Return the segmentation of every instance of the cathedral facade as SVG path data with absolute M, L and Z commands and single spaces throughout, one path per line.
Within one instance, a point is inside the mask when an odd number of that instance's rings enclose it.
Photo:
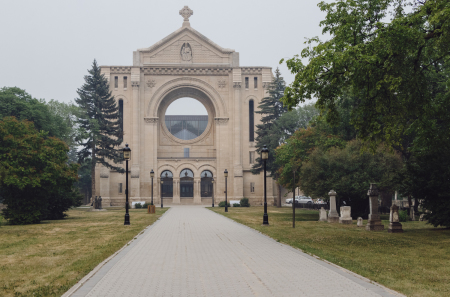
M 213 195 L 216 203 L 225 200 L 225 189 L 229 200 L 238 200 L 244 197 L 249 198 L 251 205 L 262 205 L 264 197 L 264 173 L 253 175 L 250 170 L 258 156 L 255 147 L 255 131 L 261 117 L 256 111 L 261 100 L 268 95 L 267 88 L 273 78 L 272 69 L 268 67 L 242 67 L 239 63 L 239 53 L 231 49 L 222 48 L 191 27 L 189 19 L 193 12 L 185 6 L 180 12 L 184 20 L 182 27 L 149 48 L 143 48 L 133 52 L 133 66 L 102 66 L 101 71 L 109 81 L 111 90 L 123 116 L 124 144 L 128 143 L 131 150 L 131 158 L 129 162 L 129 200 L 150 202 L 152 194 L 154 203 L 160 204 L 161 193 L 164 197 L 164 204 L 210 204 Z M 125 201 L 125 175 L 98 165 L 96 169 L 96 196 L 102 196 L 103 205 L 122 205 Z M 207 116 L 182 116 L 166 115 L 167 109 L 176 99 L 190 97 L 202 103 L 207 111 Z M 273 203 L 276 191 L 272 178 L 267 178 L 267 200 L 269 205 Z M 149 174 L 154 170 L 153 182 Z M 225 179 L 225 169 L 229 173 Z

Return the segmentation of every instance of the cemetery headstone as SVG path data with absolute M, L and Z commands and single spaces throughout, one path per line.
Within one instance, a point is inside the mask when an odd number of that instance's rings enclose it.
M 342 206 L 340 209 L 340 211 L 341 215 L 339 219 L 339 223 L 346 224 L 352 224 L 351 210 L 351 206 Z
M 370 209 L 370 213 L 368 217 L 368 221 L 366 225 L 366 230 L 371 231 L 380 231 L 384 230 L 384 226 L 381 222 L 380 216 L 378 212 L 378 197 L 379 193 L 377 187 L 375 183 L 371 183 L 370 186 L 368 193 L 369 199 Z
M 390 221 L 388 229 L 389 234 L 390 233 L 401 233 L 403 232 L 402 225 L 399 221 L 399 210 L 398 206 L 394 204 L 390 208 Z
M 357 226 L 360 227 L 364 227 L 363 222 L 363 221 L 362 217 L 358 217 L 357 222 Z
M 339 216 L 337 212 L 336 205 L 336 197 L 337 193 L 333 190 L 331 190 L 328 194 L 330 197 L 330 210 L 328 214 L 328 222 L 331 223 L 337 223 L 339 220 Z
M 425 214 L 421 214 L 419 218 L 419 221 L 424 221 L 425 220 L 424 217 Z
M 328 219 L 327 212 L 322 206 L 321 209 L 319 211 L 319 221 L 327 221 Z

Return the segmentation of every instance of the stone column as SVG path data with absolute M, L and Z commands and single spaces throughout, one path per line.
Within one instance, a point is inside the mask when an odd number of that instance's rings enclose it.
M 193 203 L 196 204 L 201 204 L 200 188 L 199 183 L 200 185 L 200 178 L 196 177 L 195 179 L 194 177 L 194 187 L 193 191 L 194 195 Z
M 180 197 L 179 184 L 180 180 L 179 177 L 174 177 L 173 180 L 173 199 L 172 203 L 175 204 L 180 204 L 181 202 Z
M 384 230 L 384 225 L 382 225 L 381 221 L 380 216 L 378 213 L 378 197 L 379 193 L 377 187 L 375 183 L 371 183 L 370 188 L 368 192 L 370 208 L 370 213 L 368 217 L 368 221 L 366 226 L 366 230 L 373 231 L 380 231 Z
M 234 152 L 234 156 L 233 193 L 232 197 L 237 200 L 243 198 L 243 177 L 242 154 L 242 120 L 241 91 L 242 77 L 240 68 L 234 68 L 233 71 L 234 104 L 233 115 L 233 124 Z
M 130 196 L 133 197 L 133 200 L 139 200 L 140 196 L 140 164 L 142 160 L 140 160 L 140 118 L 140 99 L 139 92 L 140 72 L 140 67 L 132 68 L 131 74 L 132 92 L 132 109 L 132 127 L 131 131 L 132 137 L 132 144 L 130 147 L 132 151 L 131 166 L 131 191 Z
M 388 229 L 389 234 L 390 233 L 403 233 L 402 225 L 403 224 L 399 223 L 399 210 L 398 206 L 394 204 L 390 208 L 390 221 Z
M 328 222 L 331 223 L 338 223 L 339 221 L 339 216 L 337 212 L 336 205 L 336 197 L 337 193 L 333 190 L 331 190 L 328 194 L 330 197 L 330 208 L 328 216 Z

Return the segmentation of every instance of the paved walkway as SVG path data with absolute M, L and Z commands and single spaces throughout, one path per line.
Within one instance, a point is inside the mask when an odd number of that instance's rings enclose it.
M 206 209 L 202 207 L 192 206 L 177 206 L 169 209 L 164 216 L 128 246 L 109 261 L 73 294 L 66 294 L 74 297 L 91 296 L 243 296 L 396 296 L 383 287 L 371 284 L 366 280 L 337 267 L 312 257 L 261 234 L 256 231 Z

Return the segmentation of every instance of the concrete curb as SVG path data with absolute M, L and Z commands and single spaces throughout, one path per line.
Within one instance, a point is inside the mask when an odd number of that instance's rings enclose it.
M 150 229 L 162 219 L 170 210 L 170 207 L 166 212 L 153 223 L 145 228 L 132 239 L 121 248 L 112 255 L 105 260 L 99 264 L 90 272 L 60 297 L 69 297 L 71 296 L 97 273 L 103 266 L 109 262 L 114 258 L 126 248 L 133 243 L 136 242 L 143 233 Z

